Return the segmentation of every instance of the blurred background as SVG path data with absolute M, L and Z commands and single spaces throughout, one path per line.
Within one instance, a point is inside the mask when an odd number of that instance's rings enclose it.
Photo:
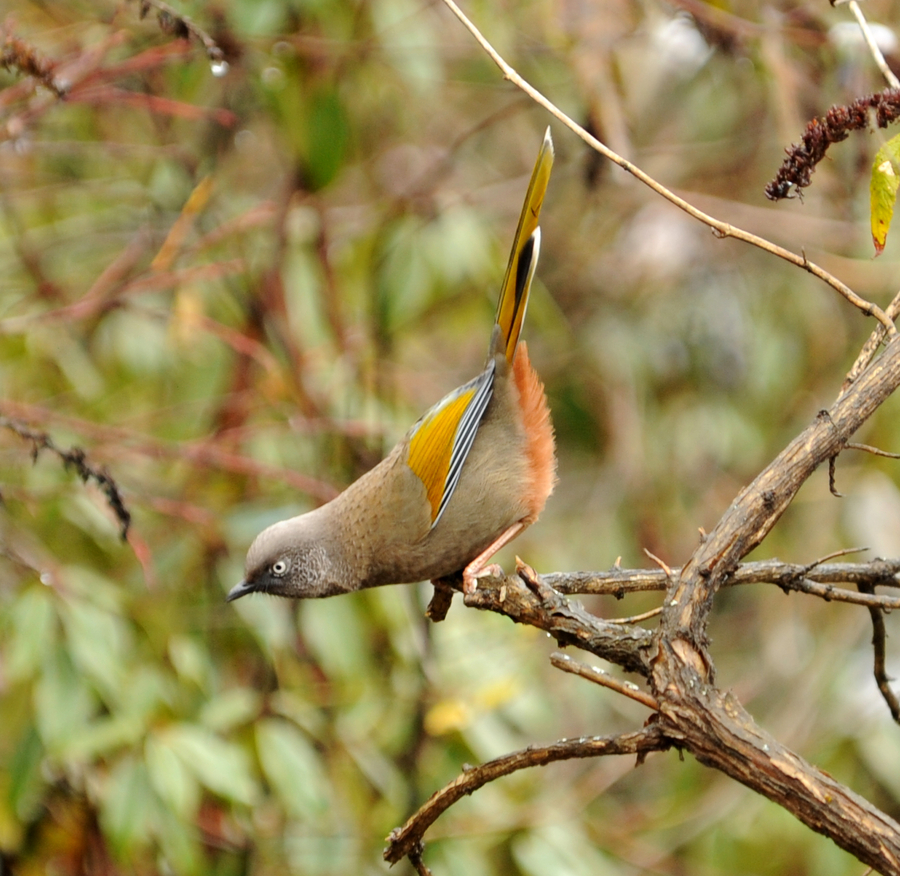
M 395 587 L 301 605 L 260 596 L 225 605 L 252 537 L 267 524 L 322 503 L 374 464 L 430 404 L 481 369 L 501 279 L 531 165 L 550 122 L 558 156 L 543 214 L 542 260 L 524 334 L 548 394 L 558 437 L 560 483 L 541 520 L 498 557 L 508 569 L 517 553 L 542 572 L 651 565 L 643 550 L 679 566 L 740 490 L 834 396 L 873 324 L 806 273 L 704 228 L 595 155 L 509 84 L 437 0 L 225 0 L 177 5 L 223 49 L 224 64 L 140 2 L 7 2 L 0 79 L 0 413 L 85 453 L 117 482 L 134 519 L 127 544 L 102 491 L 6 427 L 0 441 L 0 873 L 381 874 L 383 837 L 467 764 L 561 737 L 613 733 L 641 726 L 646 710 L 548 666 L 552 640 L 456 603 L 443 624 L 423 620 L 430 586 Z M 789 0 L 508 0 L 465 8 L 523 76 L 613 147 L 702 209 L 808 256 L 883 307 L 897 290 L 898 241 L 874 261 L 868 223 L 868 171 L 884 132 L 857 134 L 831 150 L 801 200 L 770 204 L 762 191 L 810 117 L 883 86 L 846 7 Z M 861 864 L 742 786 L 672 754 L 558 764 L 501 780 L 454 807 L 431 830 L 425 858 L 436 874 L 861 874 Z M 900 814 L 900 733 L 874 687 L 868 612 L 758 586 L 721 592 L 712 615 L 712 649 L 722 687 L 731 688 L 768 731 L 897 818 Z M 900 552 L 899 463 L 844 453 L 837 466 L 838 499 L 829 495 L 826 471 L 815 474 L 756 555 L 805 563 L 849 545 L 869 546 L 863 558 Z M 898 451 L 894 400 L 869 423 L 859 439 Z M 586 602 L 600 616 L 629 616 L 658 605 L 659 595 Z M 873 0 L 865 10 L 872 22 L 897 22 L 900 4 Z

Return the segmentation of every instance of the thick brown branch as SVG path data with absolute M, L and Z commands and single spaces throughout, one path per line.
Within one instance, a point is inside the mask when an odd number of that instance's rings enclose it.
M 700 761 L 718 769 L 785 808 L 812 829 L 829 836 L 837 844 L 882 873 L 900 876 L 900 825 L 761 731 L 734 698 L 720 693 L 712 686 L 712 665 L 706 650 L 706 630 L 712 597 L 743 557 L 767 535 L 802 485 L 820 463 L 838 454 L 855 431 L 900 384 L 900 341 L 894 340 L 827 412 L 823 411 L 738 497 L 682 570 L 666 597 L 651 677 L 652 689 L 660 701 L 661 725 L 672 728 Z
M 671 725 L 683 741 L 684 747 L 702 763 L 717 769 L 779 804 L 812 829 L 829 837 L 864 863 L 889 876 L 900 874 L 900 825 L 831 777 L 813 767 L 759 728 L 732 694 L 724 694 L 710 686 L 699 684 L 690 666 L 684 663 L 664 644 L 663 649 L 669 651 L 663 658 L 667 667 L 679 667 L 671 680 L 681 688 L 678 701 L 662 702 L 663 726 Z
M 785 448 L 735 500 L 683 569 L 666 602 L 663 622 L 671 639 L 684 639 L 700 650 L 705 644 L 705 627 L 712 597 L 741 559 L 762 541 L 788 506 L 802 485 L 821 463 L 838 454 L 854 433 L 900 385 L 900 339 L 894 339 L 886 348 L 881 357 L 871 364 L 829 410 L 820 412 L 815 421 Z M 702 659 L 696 668 L 705 678 L 707 671 Z
M 546 631 L 563 647 L 571 645 L 594 654 L 627 670 L 645 675 L 649 672 L 647 659 L 654 635 L 650 631 L 638 626 L 609 623 L 589 613 L 580 605 L 545 587 L 540 596 L 524 585 L 518 576 L 510 576 L 502 579 L 488 578 L 479 579 L 478 589 L 465 600 L 468 606 L 505 615 L 517 623 L 527 624 Z
M 487 783 L 522 769 L 545 765 L 556 761 L 609 755 L 632 754 L 644 755 L 650 752 L 665 750 L 674 744 L 663 736 L 655 725 L 651 724 L 641 730 L 616 736 L 592 736 L 575 739 L 564 739 L 544 747 L 532 746 L 465 770 L 462 774 L 432 796 L 403 826 L 392 831 L 387 838 L 388 846 L 384 852 L 384 859 L 393 865 L 418 847 L 429 826 L 445 811 L 464 796 L 469 795 Z

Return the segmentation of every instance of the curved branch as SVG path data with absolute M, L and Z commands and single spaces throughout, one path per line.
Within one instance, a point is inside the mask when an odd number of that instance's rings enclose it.
M 636 754 L 643 756 L 650 752 L 666 750 L 674 744 L 652 724 L 640 730 L 615 736 L 596 736 L 561 740 L 548 746 L 531 746 L 477 766 L 465 769 L 463 773 L 435 794 L 401 827 L 394 829 L 386 839 L 389 844 L 384 853 L 384 859 L 392 864 L 413 852 L 419 845 L 426 830 L 445 811 L 464 796 L 469 795 L 487 783 L 520 770 L 545 765 L 556 761 L 609 755 Z
M 828 411 L 823 411 L 737 498 L 681 571 L 666 596 L 661 624 L 657 634 L 658 649 L 650 679 L 653 692 L 659 698 L 661 722 L 684 739 L 684 747 L 699 759 L 776 802 L 814 830 L 830 837 L 834 842 L 880 872 L 900 876 L 900 826 L 876 808 L 812 766 L 762 731 L 734 697 L 717 692 L 712 683 L 714 671 L 706 647 L 706 631 L 712 598 L 742 557 L 762 541 L 817 466 L 839 454 L 852 435 L 900 384 L 900 338 L 895 338 Z

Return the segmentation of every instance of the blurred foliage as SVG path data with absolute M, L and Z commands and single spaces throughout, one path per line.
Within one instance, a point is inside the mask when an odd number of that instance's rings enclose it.
M 629 730 L 647 718 L 638 706 L 548 668 L 546 638 L 458 606 L 434 628 L 421 617 L 429 587 L 392 588 L 299 606 L 262 597 L 225 605 L 250 540 L 265 524 L 320 503 L 373 464 L 426 406 L 479 369 L 522 193 L 547 117 L 509 86 L 441 4 L 403 0 L 222 0 L 178 6 L 221 45 L 229 67 L 212 64 L 197 40 L 175 40 L 135 3 L 10 1 L 3 27 L 53 72 L 43 84 L 12 63 L 0 74 L 0 411 L 87 453 L 122 489 L 135 522 L 126 544 L 102 493 L 7 429 L 0 435 L 0 869 L 18 873 L 383 874 L 382 837 L 465 764 L 558 737 Z M 645 564 L 644 549 L 679 565 L 740 489 L 835 393 L 872 324 L 805 273 L 705 229 L 598 159 L 554 123 L 558 160 L 544 212 L 544 249 L 526 334 L 549 395 L 560 446 L 560 484 L 541 521 L 509 548 L 545 571 Z M 868 225 L 868 169 L 882 137 L 857 136 L 832 149 L 801 201 L 768 205 L 761 191 L 809 117 L 882 86 L 845 9 L 788 0 L 526 2 L 468 4 L 484 31 L 526 77 L 612 146 L 704 209 L 808 255 L 883 306 L 896 288 L 897 240 L 873 263 Z M 859 863 L 746 789 L 673 754 L 653 756 L 637 771 L 625 758 L 563 764 L 501 780 L 461 803 L 434 826 L 426 858 L 437 874 L 859 874 Z M 867 612 L 761 588 L 722 592 L 712 622 L 719 677 L 780 740 L 899 817 L 898 735 L 872 681 Z M 860 542 L 885 556 L 900 551 L 898 464 L 845 454 L 837 465 L 842 501 L 829 496 L 825 472 L 809 483 L 758 553 L 802 562 Z M 896 450 L 896 402 L 869 424 L 862 439 Z M 589 606 L 603 615 L 639 613 L 659 600 L 651 596 Z M 865 8 L 874 21 L 897 21 L 898 3 L 874 0 Z

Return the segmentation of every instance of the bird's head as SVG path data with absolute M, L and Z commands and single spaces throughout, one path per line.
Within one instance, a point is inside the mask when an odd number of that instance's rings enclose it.
M 251 545 L 246 558 L 244 579 L 227 594 L 226 601 L 233 601 L 250 593 L 257 592 L 294 598 L 313 598 L 332 596 L 355 588 L 346 581 L 341 564 L 338 560 L 339 546 L 331 544 L 329 539 L 337 539 L 337 533 L 327 526 L 327 519 L 318 510 L 274 524 L 259 534 Z

